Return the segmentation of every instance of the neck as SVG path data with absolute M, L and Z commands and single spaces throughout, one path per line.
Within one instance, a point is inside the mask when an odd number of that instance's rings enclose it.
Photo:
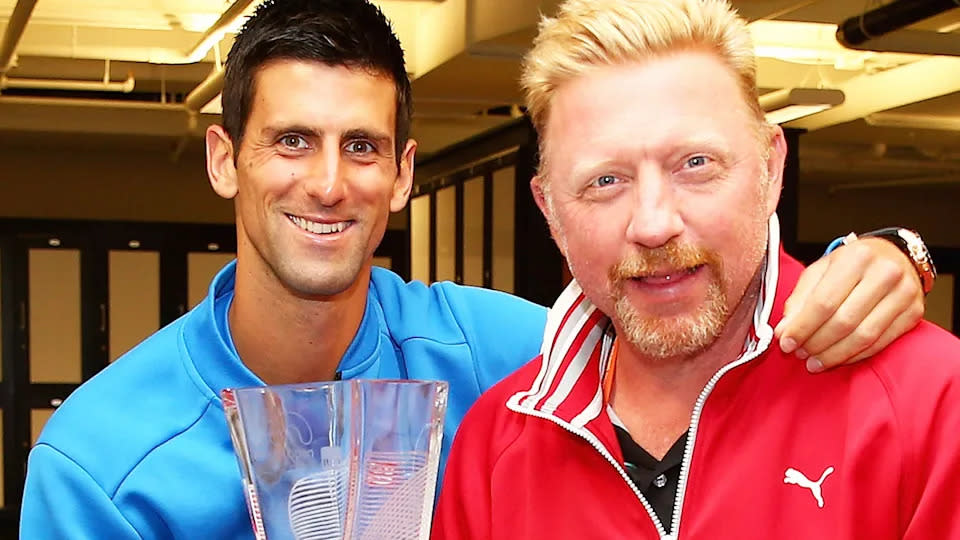
M 333 380 L 342 357 L 351 343 L 362 321 L 369 287 L 370 265 L 366 265 L 350 288 L 333 296 L 305 298 L 287 289 L 268 271 L 260 271 L 243 264 L 244 260 L 238 258 L 234 298 L 228 314 L 230 327 L 235 346 L 244 364 L 268 385 Z
M 753 315 L 759 299 L 762 267 L 752 281 L 743 297 L 725 324 L 720 336 L 707 348 L 690 356 L 670 358 L 651 358 L 643 355 L 627 341 L 622 341 L 614 375 L 614 388 L 610 401 L 618 417 L 622 420 L 635 441 L 657 459 L 661 459 L 673 444 L 688 428 L 697 399 L 709 381 L 721 368 L 739 357 L 753 322 Z

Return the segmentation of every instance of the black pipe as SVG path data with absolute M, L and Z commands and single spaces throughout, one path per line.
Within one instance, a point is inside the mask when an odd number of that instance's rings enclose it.
M 839 25 L 837 31 L 837 40 L 842 44 L 848 47 L 856 48 L 869 40 L 906 27 L 912 24 L 949 10 L 960 6 L 960 0 L 899 0 L 846 20 Z

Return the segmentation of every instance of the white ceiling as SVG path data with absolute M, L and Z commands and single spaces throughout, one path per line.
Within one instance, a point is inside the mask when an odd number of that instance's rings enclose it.
M 16 64 L 6 73 L 8 86 L 27 86 L 0 90 L 0 146 L 23 144 L 94 145 L 98 143 L 194 148 L 202 144 L 198 134 L 217 116 L 204 114 L 192 125 L 182 101 L 216 69 L 242 19 L 232 19 L 217 32 L 209 32 L 224 12 L 250 13 L 257 0 L 156 0 L 21 0 L 21 7 L 36 2 L 15 52 Z M 811 131 L 802 138 L 804 181 L 829 181 L 837 177 L 864 177 L 872 180 L 952 177 L 960 183 L 960 57 L 856 52 L 841 48 L 834 38 L 835 24 L 882 3 L 869 0 L 737 0 L 733 3 L 751 20 L 758 51 L 760 92 L 793 87 L 837 88 L 847 95 L 844 105 L 786 124 Z M 519 61 L 534 35 L 538 14 L 554 10 L 558 1 L 512 0 L 382 0 L 378 3 L 393 23 L 405 49 L 414 86 L 415 107 L 414 132 L 426 154 L 507 121 L 517 114 Z M 910 28 L 954 32 L 960 24 L 960 8 L 916 24 Z M 18 0 L 0 0 L 0 34 L 4 34 Z M 86 90 L 58 90 L 63 81 L 86 81 Z M 785 21 L 815 22 L 824 26 L 789 25 Z M 940 129 L 923 128 L 931 120 L 940 120 Z M 214 47 L 200 47 L 208 36 Z M 896 121 L 897 128 L 880 125 Z

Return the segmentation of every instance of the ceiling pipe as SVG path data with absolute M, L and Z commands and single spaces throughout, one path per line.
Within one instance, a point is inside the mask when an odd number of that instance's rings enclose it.
M 908 26 L 952 9 L 960 7 L 960 0 L 898 0 L 847 19 L 838 26 L 836 35 L 839 42 L 846 47 L 861 50 L 923 54 L 960 56 L 960 45 L 955 34 L 929 31 L 903 30 Z
M 24 30 L 35 6 L 37 0 L 18 0 L 14 8 L 8 21 L 0 47 L 0 75 L 4 74 L 14 66 L 16 60 L 15 52 Z
M 872 181 L 835 184 L 828 187 L 828 193 L 833 194 L 843 191 L 885 188 L 922 187 L 928 186 L 960 184 L 960 175 L 949 175 L 922 177 L 916 177 L 899 179 Z
M 98 99 L 59 98 L 24 96 L 0 96 L 0 105 L 33 106 L 43 106 L 69 108 L 136 110 L 144 110 L 166 112 L 182 112 L 182 106 L 178 104 L 165 104 L 157 102 Z
M 230 7 L 225 10 L 214 24 L 206 30 L 200 39 L 191 49 L 186 52 L 186 57 L 190 63 L 198 62 L 204 59 L 211 48 L 222 39 L 224 35 L 235 22 L 235 21 L 241 17 L 247 8 L 257 0 L 236 0 Z
M 215 68 L 206 78 L 185 97 L 183 106 L 188 114 L 186 132 L 180 138 L 171 155 L 171 161 L 177 162 L 194 136 L 198 135 L 199 117 L 201 109 L 210 102 L 222 91 L 225 71 L 223 68 Z
M 215 69 L 196 87 L 184 98 L 184 106 L 188 112 L 195 114 L 199 113 L 201 109 L 218 95 L 223 90 L 224 77 L 225 69 Z
M 823 146 L 807 146 L 802 149 L 801 171 L 810 173 L 819 172 L 865 173 L 872 175 L 887 175 L 893 173 L 912 175 L 919 173 L 927 175 L 960 175 L 960 161 L 939 160 L 904 157 L 890 157 L 889 152 L 885 158 L 870 154 L 870 149 L 845 146 L 831 149 Z
M 126 80 L 117 82 L 103 81 L 71 80 L 48 79 L 9 78 L 4 75 L 0 76 L 0 90 L 12 89 L 34 89 L 53 90 L 117 92 L 128 93 L 132 92 L 135 86 L 135 77 L 130 73 Z
M 951 131 L 960 131 L 960 115 L 939 115 L 912 113 L 879 112 L 866 115 L 863 119 L 868 125 L 882 127 L 890 127 L 912 129 L 921 129 Z

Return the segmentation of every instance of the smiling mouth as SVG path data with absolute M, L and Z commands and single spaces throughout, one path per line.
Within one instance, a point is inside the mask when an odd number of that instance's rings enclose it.
M 351 221 L 343 221 L 332 223 L 322 223 L 313 221 L 297 216 L 286 214 L 291 222 L 304 231 L 319 235 L 339 233 L 343 231 L 350 226 Z

